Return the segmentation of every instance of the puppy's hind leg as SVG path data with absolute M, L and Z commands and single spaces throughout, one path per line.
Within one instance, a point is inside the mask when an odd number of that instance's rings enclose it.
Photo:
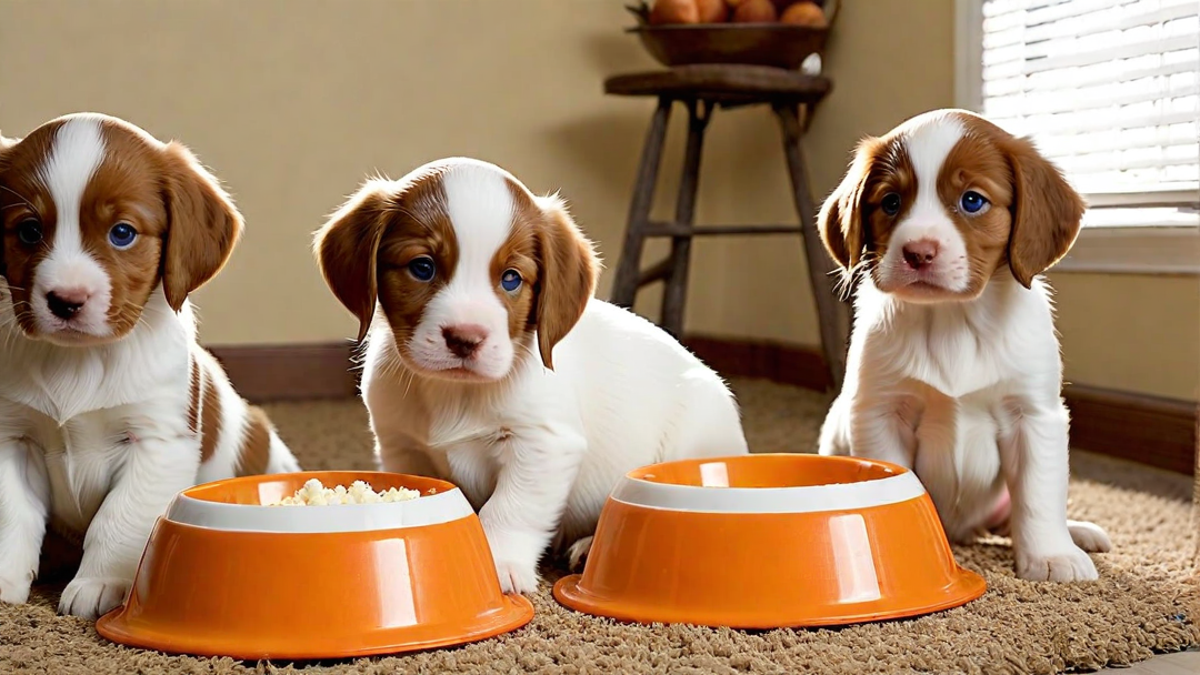
M 576 572 L 581 571 L 586 563 L 593 541 L 593 536 L 586 536 L 574 542 L 567 550 L 567 556 L 568 569 L 572 572 Z

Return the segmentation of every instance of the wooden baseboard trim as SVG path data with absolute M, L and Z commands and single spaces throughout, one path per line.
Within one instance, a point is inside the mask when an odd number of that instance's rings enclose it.
M 1197 442 L 1200 431 L 1200 409 L 1195 402 L 1155 397 L 1070 383 L 1063 391 L 1072 415 L 1072 447 L 1126 459 L 1192 476 L 1200 465 Z M 357 370 L 351 367 L 352 344 L 215 346 L 211 348 L 242 395 L 253 402 L 325 398 L 344 398 L 357 396 Z M 759 378 L 825 392 L 831 386 L 822 354 L 815 348 L 778 343 L 692 335 L 682 341 L 696 355 L 726 377 Z
M 355 397 L 357 393 L 357 377 L 351 361 L 354 346 L 349 342 L 299 345 L 258 345 L 216 346 L 208 348 L 222 364 L 238 392 L 252 402 Z
M 817 391 L 828 391 L 832 383 L 822 353 L 816 349 L 763 341 L 750 341 L 702 336 L 687 336 L 682 341 L 686 347 L 712 368 L 726 377 L 758 378 Z

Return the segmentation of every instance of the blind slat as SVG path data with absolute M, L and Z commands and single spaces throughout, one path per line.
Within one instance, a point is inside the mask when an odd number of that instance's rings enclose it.
M 1125 64 L 1106 64 L 1101 68 L 1093 68 L 1085 72 L 1074 70 L 1069 73 L 1043 73 L 1044 77 L 1029 77 L 1021 75 L 996 77 L 985 69 L 983 76 L 986 97 L 992 94 L 993 90 L 1000 93 L 1011 91 L 1036 92 L 1041 91 L 1052 92 L 1065 97 L 1072 97 L 1076 90 L 1100 84 L 1120 84 L 1137 80 L 1168 76 L 1183 73 L 1196 73 L 1199 69 L 1197 63 L 1200 59 L 1200 50 L 1192 58 L 1148 67 L 1129 68 L 1120 66 Z M 1073 85 L 1065 84 L 1063 80 L 1069 80 Z
M 1080 67 L 1149 55 L 1163 54 L 1177 51 L 1182 52 L 1197 48 L 1200 38 L 1194 35 L 1186 35 L 1140 41 L 1122 45 L 1105 46 L 1093 51 L 1032 58 L 1024 57 L 1024 73 L 1031 74 L 1049 70 Z
M 1099 87 L 1090 91 L 1074 91 L 1070 97 L 1045 94 L 1027 95 L 997 96 L 989 99 L 989 106 L 995 106 L 996 111 L 1016 109 L 1026 116 L 1103 110 L 1159 101 L 1183 98 L 1197 95 L 1200 91 L 1200 84 L 1188 84 L 1183 86 L 1136 89 L 1128 88 L 1124 92 L 1118 87 Z

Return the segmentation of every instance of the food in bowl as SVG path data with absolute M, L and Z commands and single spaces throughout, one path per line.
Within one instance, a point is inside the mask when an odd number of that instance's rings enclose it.
M 402 502 L 416 499 L 422 494 L 418 491 L 402 487 L 398 488 L 394 487 L 376 492 L 363 480 L 354 481 L 349 488 L 339 484 L 331 488 L 325 487 L 319 479 L 314 478 L 309 480 L 293 494 L 269 505 L 274 506 L 316 506 Z

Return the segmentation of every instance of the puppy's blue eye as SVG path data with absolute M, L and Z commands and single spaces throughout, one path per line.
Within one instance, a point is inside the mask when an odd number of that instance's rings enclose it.
M 900 195 L 896 193 L 887 193 L 884 197 L 881 203 L 881 208 L 887 215 L 892 216 L 896 215 L 901 210 L 902 201 Z
M 988 200 L 978 193 L 974 191 L 967 191 L 962 196 L 960 200 L 961 208 L 967 213 L 976 213 L 983 209 L 986 204 L 988 204 Z
M 502 274 L 501 281 L 501 285 L 504 290 L 508 292 L 515 292 L 521 285 L 522 279 L 519 273 L 515 270 L 509 269 Z
M 43 238 L 43 232 L 40 223 L 35 219 L 29 218 L 17 224 L 17 235 L 20 242 L 26 245 L 35 245 L 41 242 Z
M 132 246 L 136 239 L 138 234 L 135 228 L 130 224 L 123 222 L 119 222 L 110 229 L 108 237 L 110 242 L 113 247 L 119 250 L 125 250 Z
M 413 277 L 419 281 L 426 282 L 432 280 L 435 275 L 436 269 L 433 260 L 425 255 L 414 259 L 408 264 L 408 268 Z

